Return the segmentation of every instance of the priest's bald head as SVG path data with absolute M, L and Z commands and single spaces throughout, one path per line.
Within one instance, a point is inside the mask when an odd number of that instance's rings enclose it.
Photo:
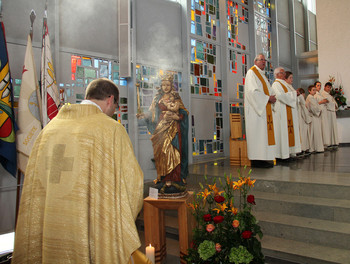
M 109 116 L 113 116 L 115 109 L 119 107 L 119 90 L 116 84 L 112 81 L 106 78 L 101 78 L 91 81 L 86 90 L 85 99 L 90 100 L 94 102 L 101 107 L 102 111 Z

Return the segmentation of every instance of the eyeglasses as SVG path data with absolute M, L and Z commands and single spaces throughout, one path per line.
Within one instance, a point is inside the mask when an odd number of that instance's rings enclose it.
M 266 59 L 257 59 L 257 61 L 266 61 Z

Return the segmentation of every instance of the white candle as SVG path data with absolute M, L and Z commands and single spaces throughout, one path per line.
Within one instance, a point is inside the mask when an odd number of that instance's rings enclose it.
M 150 243 L 150 245 L 146 247 L 146 257 L 148 257 L 150 261 L 154 264 L 155 264 L 155 249 Z

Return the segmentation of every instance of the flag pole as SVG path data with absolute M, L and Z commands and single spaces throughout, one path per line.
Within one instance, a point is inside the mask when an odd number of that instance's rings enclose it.
M 20 201 L 20 197 L 21 183 L 21 173 L 22 173 L 20 169 L 17 169 L 17 182 L 16 199 L 16 204 L 15 221 L 15 229 L 16 227 L 18 217 Z
M 31 26 L 30 29 L 30 35 L 32 41 L 33 39 L 33 24 L 36 17 L 35 11 L 32 9 L 30 15 Z
M 20 201 L 21 180 L 22 173 L 23 172 L 19 169 L 17 169 L 17 179 L 16 198 L 16 208 L 15 223 L 15 227 L 17 223 L 19 209 Z M 32 8 L 30 15 L 30 21 L 31 23 L 30 32 L 29 34 L 32 41 L 33 38 L 33 24 L 35 20 L 36 16 L 35 12 Z M 1 9 L 1 0 L 0 1 L 0 11 Z M 24 176 L 24 173 L 23 174 Z

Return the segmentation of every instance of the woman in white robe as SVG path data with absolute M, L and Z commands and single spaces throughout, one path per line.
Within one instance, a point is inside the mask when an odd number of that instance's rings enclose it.
M 310 127 L 312 119 L 311 115 L 309 111 L 306 107 L 305 96 L 305 92 L 302 88 L 298 88 L 297 91 L 299 95 L 298 96 L 298 105 L 299 123 L 299 127 L 301 146 L 301 150 L 304 152 L 309 150 L 310 148 Z
M 321 115 L 320 113 L 322 132 L 322 136 L 324 147 L 325 148 L 327 148 L 330 144 L 329 124 L 328 123 L 328 115 L 326 105 L 328 102 L 328 100 L 324 97 L 321 94 L 321 84 L 320 82 L 316 82 L 316 87 L 315 85 L 316 91 L 316 92 L 314 96 L 316 99 L 319 105 L 321 110 Z
M 316 98 L 314 96 L 316 93 L 316 88 L 313 86 L 309 86 L 308 90 L 310 94 L 308 96 L 306 100 L 306 106 L 311 114 L 312 114 L 312 121 L 310 127 L 310 133 L 311 137 L 310 146 L 310 152 L 324 152 L 324 147 L 322 135 L 322 131 L 321 116 L 320 118 L 321 113 L 321 109 L 318 103 Z
M 330 145 L 333 146 L 337 146 L 339 145 L 338 134 L 337 126 L 336 113 L 337 109 L 338 111 L 338 106 L 333 96 L 330 95 L 330 91 L 333 85 L 329 82 L 327 82 L 324 87 L 324 89 L 321 93 L 322 96 L 328 100 L 328 103 L 326 104 L 328 123 L 328 130 L 330 138 L 329 137 Z

